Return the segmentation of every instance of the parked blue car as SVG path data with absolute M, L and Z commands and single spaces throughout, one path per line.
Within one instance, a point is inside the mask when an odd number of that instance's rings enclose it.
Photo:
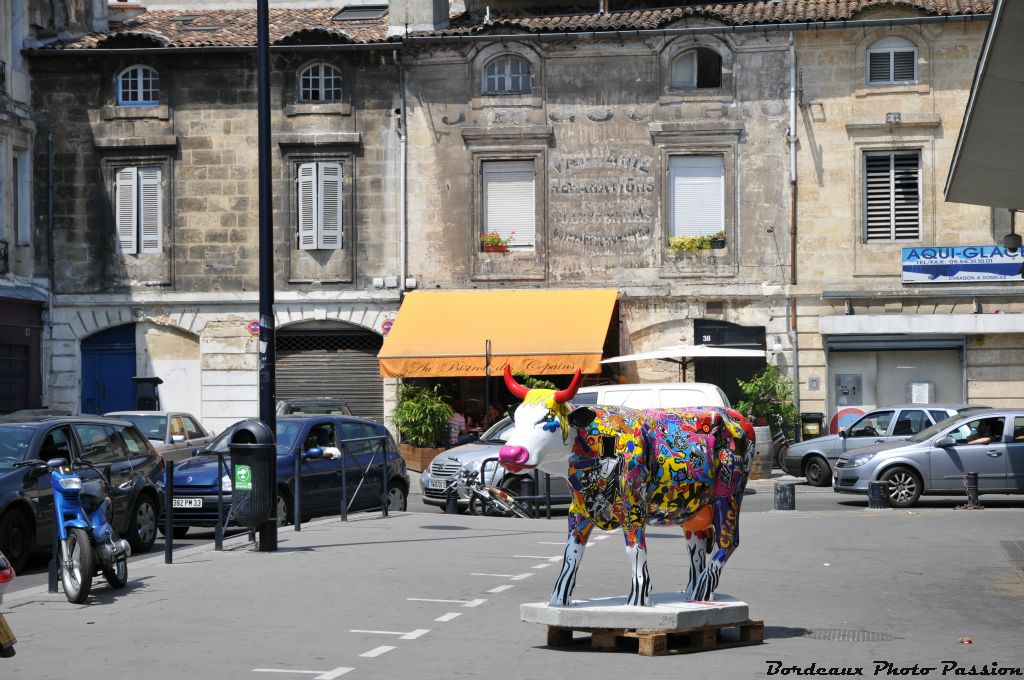
M 410 480 L 405 463 L 393 438 L 384 426 L 375 422 L 350 416 L 317 415 L 313 416 L 278 416 L 276 424 L 278 488 L 277 515 L 279 525 L 293 522 L 294 476 L 295 456 L 313 449 L 341 448 L 344 441 L 348 511 L 381 508 L 380 484 L 382 463 L 386 456 L 387 502 L 389 510 L 406 511 Z M 231 501 L 231 489 L 229 443 L 236 430 L 253 422 L 246 419 L 229 427 L 193 457 L 174 466 L 173 516 L 174 536 L 184 536 L 191 526 L 214 527 L 218 518 L 218 486 L 223 490 L 225 517 Z M 342 494 L 342 459 L 310 458 L 304 456 L 301 465 L 301 509 L 303 521 L 316 516 L 340 514 Z M 218 469 L 218 452 L 224 453 L 225 465 Z

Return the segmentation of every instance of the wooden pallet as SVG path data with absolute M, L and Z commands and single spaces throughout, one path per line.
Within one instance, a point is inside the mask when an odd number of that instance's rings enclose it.
M 574 632 L 590 633 L 590 648 L 601 651 L 612 651 L 635 648 L 640 656 L 652 656 L 688 653 L 759 644 L 763 642 L 763 620 L 747 620 L 742 622 L 726 625 L 684 629 L 650 630 L 587 628 L 574 628 L 551 625 L 547 626 L 547 645 L 556 647 L 586 642 L 587 638 L 574 638 Z M 730 629 L 736 629 L 738 634 L 724 634 Z

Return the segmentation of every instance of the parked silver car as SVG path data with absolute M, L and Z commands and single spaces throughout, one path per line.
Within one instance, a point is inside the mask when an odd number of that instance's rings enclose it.
M 965 474 L 972 471 L 978 474 L 979 493 L 1024 493 L 1024 409 L 987 409 L 964 413 L 931 426 L 904 442 L 878 444 L 860 449 L 842 457 L 837 461 L 833 487 L 835 492 L 867 494 L 871 480 L 887 482 L 890 505 L 896 507 L 909 507 L 915 505 L 922 494 L 956 495 L 965 493 Z
M 459 477 L 463 469 L 468 469 L 478 476 L 482 464 L 488 459 L 495 459 L 485 464 L 485 482 L 487 486 L 500 486 L 515 495 L 520 495 L 522 476 L 511 475 L 497 463 L 498 452 L 514 425 L 510 418 L 503 418 L 483 433 L 477 441 L 454 447 L 438 454 L 420 476 L 423 503 L 443 508 L 447 501 L 446 491 L 451 481 Z M 568 485 L 566 479 L 551 477 L 551 492 L 554 496 L 568 494 Z M 461 481 L 456 488 L 459 507 L 465 510 L 469 505 L 470 493 Z M 545 476 L 541 474 L 539 494 L 545 493 Z
M 196 449 L 200 449 L 213 440 L 213 434 L 206 430 L 193 415 L 183 412 L 153 411 L 123 411 L 107 413 L 103 415 L 131 421 L 151 442 L 156 450 L 166 460 L 180 461 L 191 457 Z
M 837 459 L 863 447 L 903 440 L 920 432 L 933 424 L 957 414 L 988 408 L 983 406 L 963 404 L 904 404 L 877 408 L 867 413 L 849 427 L 837 434 L 823 436 L 793 444 L 789 448 L 783 462 L 785 471 L 793 476 L 805 477 L 810 486 L 828 486 L 832 478 Z

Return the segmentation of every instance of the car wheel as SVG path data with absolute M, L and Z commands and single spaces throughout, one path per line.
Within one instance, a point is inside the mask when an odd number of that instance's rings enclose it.
M 921 479 L 916 473 L 906 467 L 895 467 L 887 470 L 878 478 L 886 484 L 886 491 L 890 506 L 900 508 L 912 507 L 916 504 L 923 491 Z
M 816 487 L 826 486 L 831 484 L 831 471 L 827 462 L 819 456 L 811 456 L 804 466 L 804 475 L 807 481 L 808 485 Z
M 290 508 L 290 502 L 288 498 L 282 494 L 277 496 L 276 503 L 276 523 L 279 528 L 291 523 Z
M 389 511 L 404 512 L 407 510 L 407 497 L 405 491 L 401 485 L 397 484 L 391 484 L 388 488 L 387 499 Z
M 155 542 L 157 530 L 157 510 L 149 494 L 141 494 L 138 499 L 130 516 L 127 538 L 134 553 L 144 553 L 149 551 Z
M 6 511 L 0 519 L 0 550 L 8 559 L 16 572 L 21 572 L 27 564 L 32 551 L 33 539 L 30 525 L 23 513 L 13 508 Z

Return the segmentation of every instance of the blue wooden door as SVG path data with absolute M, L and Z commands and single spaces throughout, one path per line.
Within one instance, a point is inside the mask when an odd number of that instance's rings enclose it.
M 136 406 L 135 384 L 132 380 L 136 367 L 135 328 L 133 323 L 109 329 L 91 336 L 82 342 L 82 414 L 101 414 L 112 411 L 125 410 L 134 410 Z

